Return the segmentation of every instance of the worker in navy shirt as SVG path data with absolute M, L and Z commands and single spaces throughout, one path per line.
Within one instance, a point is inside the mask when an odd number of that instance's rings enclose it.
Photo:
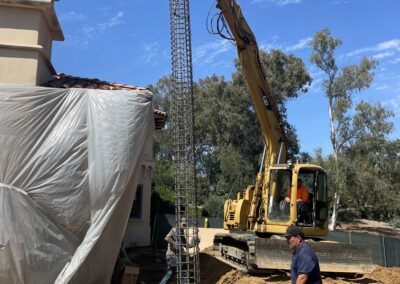
M 293 255 L 291 269 L 291 280 L 293 284 L 307 283 L 313 284 L 317 284 L 322 283 L 319 264 L 318 259 L 315 253 L 308 244 L 304 242 L 304 234 L 301 228 L 294 226 L 289 226 L 286 232 L 285 236 L 290 247 L 293 251 Z

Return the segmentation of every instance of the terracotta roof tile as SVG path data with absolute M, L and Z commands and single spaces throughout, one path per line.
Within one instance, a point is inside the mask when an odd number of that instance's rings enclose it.
M 96 79 L 85 78 L 67 75 L 63 73 L 56 74 L 58 75 L 53 75 L 53 79 L 40 85 L 45 87 L 62 88 L 79 88 L 90 89 L 113 90 L 149 90 L 146 88 L 125 84 L 113 83 Z M 156 109 L 154 109 L 155 129 L 162 129 L 165 125 L 168 116 L 167 113 Z
M 166 121 L 168 116 L 167 113 L 156 109 L 153 110 L 154 114 L 156 128 L 157 130 L 160 129 L 164 128 Z
M 41 84 L 41 86 L 59 88 L 79 88 L 92 89 L 113 90 L 148 90 L 146 88 L 130 85 L 115 83 L 100 80 L 96 78 L 86 78 L 67 75 L 63 73 L 56 74 L 58 75 L 53 75 L 53 79 Z

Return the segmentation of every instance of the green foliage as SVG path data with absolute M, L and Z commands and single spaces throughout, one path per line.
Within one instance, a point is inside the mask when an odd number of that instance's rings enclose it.
M 156 162 L 154 178 L 155 188 L 155 190 L 160 192 L 164 191 L 168 192 L 169 190 L 173 191 L 174 187 L 175 178 L 174 177 L 174 170 L 173 165 L 171 161 L 167 161 L 157 160 Z
M 400 141 L 389 141 L 385 139 L 380 139 L 375 136 L 363 137 L 346 150 L 347 162 L 352 173 L 347 182 L 347 186 L 343 191 L 347 197 L 344 201 L 346 206 L 358 208 L 363 217 L 371 218 L 377 220 L 389 220 L 391 216 L 396 215 L 400 210 L 400 206 L 398 203 L 399 194 L 398 189 L 400 185 L 399 177 L 400 163 L 399 155 L 400 151 Z
M 396 216 L 389 221 L 389 225 L 395 228 L 400 228 L 400 216 Z
M 387 110 L 379 103 L 375 105 L 371 105 L 365 102 L 360 102 L 356 107 L 356 113 L 353 117 L 353 124 L 355 131 L 355 138 L 362 140 L 367 140 L 371 138 L 379 139 L 384 140 L 387 135 L 393 131 L 393 124 L 387 120 L 394 116 L 393 112 Z
M 173 136 L 169 129 L 169 125 L 168 120 L 164 129 L 156 131 L 154 138 L 153 149 L 155 156 L 156 160 L 168 161 L 172 161 L 172 154 Z M 155 94 L 154 103 L 154 107 L 167 112 L 170 113 L 170 98 L 172 94 L 172 81 L 171 77 L 165 76 L 160 78 L 155 87 L 151 85 L 147 87 Z
M 175 212 L 175 194 L 168 189 L 164 188 L 163 188 L 159 191 L 153 191 L 151 197 L 151 206 L 152 211 L 151 213 L 153 217 L 154 215 L 155 214 L 159 213 L 163 213 L 174 214 Z M 171 193 L 173 193 L 173 196 L 171 196 Z
M 172 189 L 164 185 L 162 185 L 156 187 L 155 191 L 162 200 L 166 201 L 172 205 L 174 205 L 176 200 L 175 193 Z
M 153 206 L 156 207 L 156 212 L 169 213 L 174 213 L 175 203 L 176 198 L 174 190 L 174 172 L 172 162 L 157 160 L 156 161 L 155 171 L 153 181 L 154 181 L 153 188 L 154 189 L 152 199 Z
M 285 103 L 307 91 L 312 80 L 302 61 L 292 55 L 287 55 L 277 50 L 260 53 L 260 59 L 271 89 L 284 123 L 290 143 L 289 154 L 290 159 L 295 156 L 304 162 L 310 162 L 321 165 L 328 173 L 329 177 L 330 201 L 334 192 L 340 192 L 341 211 L 344 218 L 359 217 L 381 220 L 398 220 L 400 215 L 400 158 L 400 140 L 388 140 L 394 125 L 389 121 L 394 115 L 380 104 L 373 105 L 363 101 L 357 104 L 353 103 L 353 95 L 369 87 L 372 82 L 377 61 L 365 58 L 358 63 L 341 67 L 336 64 L 335 50 L 342 45 L 342 40 L 333 38 L 329 30 L 325 29 L 316 33 L 311 43 L 313 50 L 310 60 L 327 75 L 323 83 L 323 89 L 326 95 L 330 112 L 330 133 L 333 155 L 324 156 L 320 149 L 313 154 L 299 153 L 299 146 L 295 129 L 287 121 Z M 249 184 L 253 184 L 258 169 L 263 147 L 263 143 L 259 125 L 240 65 L 235 61 L 237 69 L 230 80 L 215 75 L 204 78 L 194 84 L 195 102 L 194 108 L 195 120 L 197 187 L 199 194 L 199 202 L 208 216 L 222 216 L 223 203 L 229 192 L 232 198 L 237 192 L 242 190 Z M 167 212 L 174 213 L 175 196 L 174 189 L 174 173 L 172 159 L 172 149 L 173 137 L 168 124 L 164 130 L 155 132 L 154 152 L 157 160 L 154 178 L 154 196 L 159 212 Z M 170 77 L 163 77 L 153 86 L 149 86 L 156 95 L 154 106 L 170 114 L 170 99 L 172 92 L 172 82 Z
M 338 220 L 344 222 L 352 222 L 356 219 L 361 217 L 359 212 L 357 210 L 353 209 L 346 209 L 344 210 L 339 210 L 338 216 Z
M 252 184 L 255 176 L 254 169 L 248 162 L 233 146 L 229 145 L 226 147 L 221 149 L 218 156 L 220 161 L 221 177 L 217 185 L 218 191 L 216 192 L 220 195 L 227 195 L 225 194 L 231 190 L 233 186 L 233 192 L 235 193 L 243 189 L 248 184 Z
M 364 58 L 358 63 L 342 67 L 337 66 L 335 55 L 336 48 L 342 44 L 341 39 L 334 39 L 327 28 L 316 33 L 311 43 L 313 50 L 310 61 L 326 74 L 326 78 L 323 82 L 323 86 L 328 102 L 330 125 L 330 137 L 334 156 L 323 157 L 321 153 L 316 153 L 315 160 L 323 164 L 330 175 L 329 182 L 331 193 L 336 192 L 340 193 L 340 202 L 343 210 L 350 207 L 362 217 L 380 220 L 387 220 L 399 212 L 400 207 L 396 201 L 399 197 L 398 189 L 399 185 L 399 141 L 388 141 L 388 135 L 393 131 L 393 124 L 388 121 L 394 115 L 380 104 L 372 105 L 366 102 L 362 101 L 356 105 L 353 104 L 353 95 L 369 87 L 372 83 L 374 75 L 373 71 L 378 64 L 375 60 Z
M 352 97 L 353 94 L 369 87 L 373 80 L 373 71 L 378 63 L 377 61 L 365 58 L 358 64 L 349 65 L 341 68 L 337 65 L 335 57 L 335 51 L 343 42 L 339 39 L 334 39 L 328 29 L 325 29 L 316 33 L 311 43 L 313 49 L 310 61 L 325 73 L 327 78 L 323 82 L 323 86 L 328 102 L 330 125 L 330 137 L 332 145 L 334 158 L 337 159 L 343 148 L 349 144 L 352 139 L 357 135 L 357 128 L 353 123 L 351 111 L 353 106 Z
M 387 221 L 400 214 L 400 205 L 398 201 L 400 199 L 400 174 L 400 140 L 389 141 L 380 131 L 371 136 L 369 130 L 362 133 L 369 135 L 362 135 L 357 139 L 352 142 L 351 146 L 345 148 L 336 161 L 332 156 L 324 157 L 321 151 L 317 151 L 312 157 L 312 162 L 321 165 L 328 172 L 330 193 L 333 194 L 336 190 L 341 192 L 340 201 L 341 207 L 338 211 L 347 212 L 351 209 L 352 214 L 357 213 L 356 217 Z M 345 218 L 350 216 L 346 213 L 342 213 Z M 341 177 L 336 179 L 333 177 Z
M 203 207 L 203 215 L 207 217 L 223 217 L 223 209 L 224 203 L 225 201 L 223 197 L 215 195 L 211 195 L 211 196 L 207 198 Z
M 233 74 L 232 82 L 226 81 L 223 77 L 211 76 L 201 80 L 196 85 L 195 108 L 195 135 L 197 139 L 197 156 L 199 173 L 208 179 L 208 184 L 211 192 L 220 195 L 226 195 L 231 189 L 234 193 L 245 188 L 248 184 L 252 184 L 259 166 L 260 157 L 263 149 L 263 142 L 260 128 L 251 98 L 248 92 L 245 79 L 238 61 L 236 61 L 237 71 Z M 286 122 L 286 112 L 285 103 L 287 99 L 295 98 L 302 92 L 307 91 L 307 87 L 311 82 L 311 78 L 301 60 L 291 55 L 287 55 L 275 50 L 268 53 L 260 51 L 260 60 L 266 71 L 266 75 L 271 87 L 271 92 L 277 103 L 287 130 L 287 135 L 290 142 L 290 153 L 297 154 L 299 150 L 297 136 L 293 127 Z M 206 187 L 207 183 L 201 183 Z
M 295 156 L 298 155 L 300 149 L 299 144 L 294 126 L 287 121 L 287 111 L 285 105 L 288 100 L 296 98 L 302 93 L 306 93 L 312 81 L 312 79 L 305 66 L 302 60 L 292 55 L 287 55 L 278 50 L 272 50 L 269 52 L 265 52 L 261 50 L 260 53 L 260 61 L 269 85 L 272 95 L 277 106 L 285 129 L 289 144 L 288 155 L 288 159 L 295 159 Z M 246 83 L 239 61 L 236 60 L 237 71 L 233 75 L 233 85 L 236 90 L 242 90 L 243 93 L 247 94 Z M 246 94 L 246 97 L 250 98 L 250 96 Z
M 233 75 L 231 81 L 219 76 L 209 76 L 194 83 L 194 99 L 196 154 L 197 184 L 200 202 L 205 202 L 210 195 L 226 196 L 231 190 L 233 194 L 253 183 L 258 170 L 261 156 L 264 146 L 259 124 L 240 66 L 237 64 L 237 70 Z M 295 129 L 286 122 L 286 112 L 285 103 L 287 99 L 295 98 L 301 93 L 305 92 L 311 82 L 311 78 L 302 61 L 292 55 L 286 55 L 279 51 L 275 50 L 268 53 L 261 51 L 260 58 L 270 84 L 272 93 L 277 102 L 286 126 L 291 146 L 290 150 L 293 155 L 300 152 Z M 154 146 L 155 159 L 166 163 L 157 163 L 155 177 L 155 189 L 161 197 L 171 201 L 173 185 L 173 173 L 168 163 L 172 162 L 172 153 L 173 137 L 168 124 L 164 130 L 156 132 Z M 148 86 L 156 94 L 155 105 L 170 114 L 170 100 L 172 93 L 172 81 L 170 77 L 162 77 L 155 86 Z
M 334 75 L 334 74 L 338 69 L 334 55 L 336 48 L 343 44 L 340 39 L 334 39 L 328 29 L 324 29 L 316 33 L 311 43 L 313 50 L 310 60 L 312 62 L 325 73 Z
M 312 79 L 302 60 L 292 55 L 287 55 L 279 50 L 272 50 L 269 52 L 260 51 L 260 60 L 262 64 L 264 72 L 270 85 L 271 92 L 277 104 L 281 105 L 281 109 L 285 109 L 284 106 L 285 102 L 289 99 L 297 98 L 301 93 L 305 93 L 308 91 L 308 87 L 311 85 Z M 286 115 L 286 109 L 283 114 L 281 115 Z

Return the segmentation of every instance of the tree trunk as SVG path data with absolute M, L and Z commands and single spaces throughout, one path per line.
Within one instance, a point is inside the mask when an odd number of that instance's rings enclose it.
M 328 228 L 330 231 L 334 231 L 336 230 L 337 218 L 338 214 L 338 210 L 340 199 L 340 195 L 336 192 L 335 191 L 334 200 L 333 212 L 332 214 L 330 223 Z
M 333 112 L 333 102 L 332 98 L 329 98 L 329 112 L 330 130 L 330 137 L 334 159 L 337 163 L 337 152 L 336 139 L 336 135 L 334 123 Z
M 338 151 L 336 143 L 336 135 L 334 123 L 333 112 L 333 101 L 332 96 L 329 96 L 329 107 L 330 129 L 330 135 L 332 147 L 333 155 L 336 164 L 336 168 L 335 179 L 336 184 L 339 184 L 338 177 L 341 177 L 338 173 Z M 331 217 L 331 221 L 328 227 L 330 231 L 335 231 L 336 229 L 337 222 L 338 210 L 340 199 L 339 188 L 341 187 L 339 187 L 335 190 L 337 190 L 334 195 L 334 199 L 333 212 Z

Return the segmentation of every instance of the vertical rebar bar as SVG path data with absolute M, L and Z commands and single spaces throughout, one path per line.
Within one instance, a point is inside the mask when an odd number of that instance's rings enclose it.
M 197 196 L 195 178 L 194 122 L 193 101 L 193 86 L 191 42 L 189 0 L 170 0 L 170 26 L 172 66 L 173 93 L 171 105 L 171 127 L 174 138 L 173 155 L 175 170 L 176 214 L 176 226 L 180 228 L 183 222 L 187 222 L 187 226 L 184 231 L 178 230 L 182 236 L 178 236 L 177 267 L 177 283 L 200 283 L 200 277 L 198 237 Z

